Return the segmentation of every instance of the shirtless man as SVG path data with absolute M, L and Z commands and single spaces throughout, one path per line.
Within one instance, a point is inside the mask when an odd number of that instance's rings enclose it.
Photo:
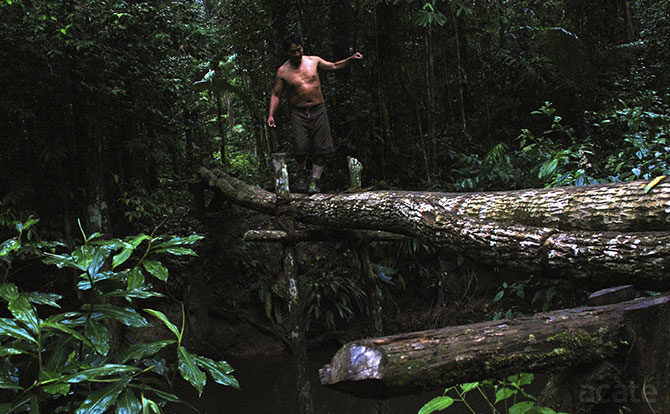
M 333 71 L 346 67 L 351 61 L 362 59 L 362 55 L 358 52 L 347 58 L 333 63 L 316 56 L 304 56 L 302 43 L 300 37 L 294 33 L 284 37 L 282 45 L 288 56 L 288 60 L 277 69 L 275 84 L 271 95 L 267 123 L 268 127 L 276 127 L 274 114 L 279 104 L 282 93 L 286 90 L 291 109 L 291 121 L 294 137 L 294 155 L 298 165 L 299 175 L 298 182 L 295 187 L 295 191 L 314 194 L 319 192 L 319 181 L 326 162 L 327 155 L 331 154 L 334 150 L 329 123 L 317 69 Z M 313 159 L 312 170 L 307 184 L 304 180 L 308 179 L 306 164 L 307 156 L 311 149 Z

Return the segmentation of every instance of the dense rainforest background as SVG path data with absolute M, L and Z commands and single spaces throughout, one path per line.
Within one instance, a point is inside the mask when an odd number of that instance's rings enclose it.
M 347 189 L 346 156 L 355 156 L 364 165 L 363 187 L 432 191 L 485 191 L 625 181 L 668 174 L 670 169 L 668 64 L 670 60 L 670 0 L 353 0 L 130 1 L 110 0 L 1 0 L 0 5 L 0 223 L 2 271 L 2 357 L 0 377 L 3 409 L 71 406 L 66 412 L 102 412 L 113 404 L 155 410 L 161 402 L 172 401 L 173 376 L 162 389 L 150 379 L 133 388 L 104 382 L 115 372 L 127 372 L 134 379 L 151 371 L 142 360 L 175 343 L 180 376 L 202 391 L 204 371 L 215 381 L 236 386 L 226 355 L 276 351 L 283 346 L 263 346 L 258 338 L 234 339 L 232 324 L 245 323 L 248 329 L 273 330 L 272 303 L 281 298 L 275 287 L 276 249 L 239 241 L 245 229 L 272 226 L 272 219 L 237 207 L 199 190 L 198 168 L 205 164 L 270 190 L 273 186 L 271 153 L 291 150 L 287 102 L 280 104 L 275 132 L 264 125 L 275 71 L 285 59 L 280 43 L 284 34 L 301 33 L 306 52 L 334 62 L 360 50 L 365 59 L 339 72 L 320 74 L 337 149 L 324 175 L 325 192 Z M 441 257 L 429 246 L 407 241 L 401 245 L 375 244 L 372 259 L 386 303 L 385 328 L 389 333 L 485 319 L 581 303 L 584 289 L 531 275 L 509 275 L 509 283 L 487 282 L 481 275 L 501 269 L 480 269 L 458 257 Z M 306 245 L 301 249 L 307 310 L 312 320 L 309 338 L 353 337 L 366 329 L 353 322 L 365 309 L 354 253 L 346 243 L 333 243 L 325 247 Z M 162 321 L 177 339 L 162 343 L 125 332 L 146 326 L 149 314 Z M 95 371 L 127 342 L 155 344 L 136 355 L 114 360 L 108 371 Z M 42 359 L 42 340 L 63 346 L 47 370 Z M 133 310 L 142 298 L 155 309 L 143 316 Z M 198 352 L 214 360 L 187 352 L 181 339 Z M 104 284 L 115 274 L 125 285 Z M 77 315 L 55 314 L 56 305 Z M 73 393 L 84 377 L 87 389 Z M 212 319 L 226 322 L 219 332 Z

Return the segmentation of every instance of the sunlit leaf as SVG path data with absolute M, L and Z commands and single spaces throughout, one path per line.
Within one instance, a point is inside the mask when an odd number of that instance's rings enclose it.
M 480 382 L 472 382 L 468 383 L 460 384 L 461 392 L 465 394 L 473 390 L 478 387 L 479 383 Z
M 186 255 L 197 256 L 197 254 L 192 250 L 188 248 L 180 247 L 170 247 L 168 248 L 158 249 L 153 252 L 158 253 L 168 253 L 179 256 Z
M 23 323 L 30 328 L 32 332 L 38 334 L 40 322 L 34 309 L 26 297 L 21 295 L 16 298 L 9 301 L 8 309 L 16 319 Z
M 142 405 L 135 395 L 130 389 L 126 389 L 117 400 L 116 405 L 116 414 L 139 414 L 142 410 Z
M 200 370 L 197 366 L 195 357 L 186 350 L 183 346 L 178 346 L 178 368 L 183 378 L 192 384 L 198 392 L 198 395 L 201 395 L 207 380 L 205 373 Z
M 167 326 L 169 330 L 173 332 L 179 340 L 181 337 L 181 335 L 179 330 L 175 325 L 171 323 L 165 314 L 159 311 L 151 309 L 144 309 L 144 311 L 154 316 L 159 319 Z
M 124 363 L 128 361 L 142 359 L 153 355 L 159 351 L 166 346 L 173 344 L 177 342 L 176 340 L 165 340 L 151 343 L 139 343 L 131 345 L 124 353 L 121 359 L 121 362 Z
M 139 368 L 133 366 L 118 364 L 107 364 L 102 366 L 86 369 L 74 374 L 63 377 L 63 381 L 70 383 L 79 383 L 85 381 L 89 381 L 113 375 L 118 375 L 132 373 L 139 371 Z
M 128 384 L 129 380 L 123 380 L 125 381 L 120 381 L 113 385 L 91 393 L 76 411 L 76 414 L 103 414 L 108 408 L 112 406 L 117 399 L 119 395 Z
M 58 308 L 61 306 L 55 301 L 62 299 L 62 296 L 57 294 L 53 294 L 37 292 L 30 292 L 24 294 L 29 301 L 35 304 L 46 305 Z
M 151 237 L 145 234 L 141 234 L 136 236 L 125 239 L 130 244 L 135 248 L 136 248 L 145 240 L 149 240 L 150 238 Z
M 168 269 L 164 266 L 158 261 L 152 260 L 145 260 L 141 263 L 147 271 L 152 275 L 160 280 L 165 281 L 168 279 Z
M 508 413 L 511 414 L 524 414 L 531 410 L 535 405 L 535 403 L 531 401 L 523 401 L 517 403 L 510 407 Z
M 17 238 L 13 238 L 8 240 L 7 240 L 1 244 L 0 245 L 0 257 L 7 256 L 10 252 L 15 251 L 19 249 L 21 244 L 19 239 Z
M 139 266 L 134 266 L 128 274 L 127 287 L 129 291 L 136 289 L 138 289 L 143 286 L 144 282 L 144 276 Z
M 495 403 L 497 403 L 510 397 L 516 394 L 517 394 L 518 390 L 514 389 L 506 388 L 497 389 Z
M 116 268 L 118 266 L 122 264 L 129 258 L 130 258 L 133 252 L 135 247 L 132 244 L 128 243 L 124 243 L 125 245 L 120 253 L 114 256 L 113 259 L 112 268 Z
M 195 356 L 197 364 L 201 367 L 207 369 L 214 381 L 220 384 L 238 389 L 240 389 L 239 383 L 235 377 L 229 374 L 233 372 L 233 368 L 225 361 L 221 361 L 217 362 L 208 358 L 200 356 Z
M 433 399 L 424 405 L 417 414 L 428 414 L 439 411 L 443 410 L 451 406 L 454 402 L 453 398 L 446 396 L 441 396 Z
M 104 356 L 108 354 L 110 347 L 110 342 L 111 338 L 110 334 L 105 326 L 94 320 L 90 319 L 86 321 L 85 329 L 85 333 L 93 345 L 94 349 L 100 354 Z
M 7 356 L 24 354 L 27 352 L 25 351 L 17 348 L 7 347 L 0 347 L 0 357 L 3 357 Z
M 133 309 L 131 308 L 123 308 L 108 304 L 93 304 L 93 310 L 106 316 L 119 321 L 125 325 L 131 327 L 143 327 L 148 326 L 148 321 Z M 89 310 L 91 306 L 89 303 L 81 307 L 84 311 Z
M 26 330 L 18 325 L 14 320 L 6 318 L 0 318 L 0 336 L 4 335 L 12 337 L 16 339 L 26 340 L 31 342 L 38 343 L 36 339 Z
M 94 349 L 94 347 L 90 340 L 77 331 L 66 326 L 62 323 L 49 321 L 42 321 L 41 325 L 42 329 L 47 328 L 55 329 L 62 332 L 70 334 L 73 337 L 83 342 L 90 347 Z

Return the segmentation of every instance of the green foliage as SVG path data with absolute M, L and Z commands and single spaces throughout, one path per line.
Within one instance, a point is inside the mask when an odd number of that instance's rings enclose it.
M 81 226 L 83 243 L 66 253 L 45 253 L 44 263 L 72 270 L 79 293 L 85 302 L 59 313 L 62 296 L 48 293 L 23 291 L 18 284 L 9 281 L 8 272 L 0 285 L 0 297 L 12 317 L 0 318 L 0 353 L 3 357 L 0 385 L 6 402 L 1 407 L 8 413 L 25 411 L 38 412 L 41 405 L 51 407 L 57 412 L 75 412 L 79 414 L 102 413 L 115 408 L 117 412 L 134 413 L 159 412 L 166 402 L 181 402 L 170 390 L 174 380 L 164 368 L 177 371 L 201 393 L 209 375 L 216 383 L 239 388 L 229 364 L 192 354 L 182 345 L 185 319 L 183 310 L 179 329 L 160 311 L 145 308 L 145 313 L 159 319 L 176 337 L 158 342 L 126 344 L 114 336 L 112 328 L 118 324 L 139 329 L 150 327 L 149 321 L 138 310 L 141 300 L 162 295 L 154 290 L 149 280 L 167 281 L 168 271 L 158 259 L 165 254 L 178 256 L 195 254 L 191 247 L 203 237 L 195 234 L 186 237 L 141 235 L 119 239 L 102 239 L 100 234 L 86 235 Z M 17 225 L 18 236 L 3 243 L 0 258 L 9 265 L 14 257 L 22 248 L 21 235 L 38 221 L 33 219 Z M 177 366 L 171 368 L 164 359 L 165 349 L 174 345 Z
M 468 394 L 475 392 L 488 406 L 492 414 L 504 413 L 509 414 L 558 414 L 553 409 L 537 404 L 536 397 L 526 392 L 523 388 L 532 383 L 535 375 L 523 373 L 507 377 L 505 381 L 497 380 L 487 380 L 456 385 L 445 389 L 443 395 L 435 398 L 428 402 L 419 410 L 418 414 L 429 414 L 445 410 L 456 403 L 460 403 L 464 406 L 455 412 L 468 412 L 482 414 L 473 409 L 467 400 Z
M 503 282 L 500 289 L 493 298 L 493 302 L 498 304 L 504 308 L 495 312 L 493 316 L 493 320 L 508 319 L 521 316 L 531 313 L 545 311 L 567 305 L 571 305 L 572 296 L 575 296 L 574 288 L 563 281 L 537 278 L 531 276 L 527 279 L 510 282 Z

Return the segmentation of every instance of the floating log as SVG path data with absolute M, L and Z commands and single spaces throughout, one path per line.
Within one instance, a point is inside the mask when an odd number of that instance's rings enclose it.
M 663 181 L 647 193 L 643 181 L 630 183 L 552 189 L 466 194 L 397 192 L 384 191 L 343 194 L 291 195 L 291 208 L 298 220 L 330 227 L 386 231 L 406 235 L 430 244 L 449 253 L 457 253 L 484 263 L 537 273 L 558 278 L 580 278 L 592 286 L 633 283 L 639 288 L 663 289 L 670 286 L 670 182 Z M 201 168 L 200 174 L 210 186 L 217 188 L 232 202 L 272 214 L 275 210 L 274 195 L 257 187 L 250 186 L 230 176 Z M 592 230 L 574 230 L 580 225 L 587 229 L 604 228 L 610 231 Z M 655 230 L 641 232 L 635 229 Z
M 345 345 L 336 353 L 331 362 L 320 370 L 321 383 L 332 389 L 366 398 L 387 398 L 440 389 L 461 383 L 490 378 L 500 378 L 522 372 L 540 372 L 570 366 L 587 365 L 625 355 L 636 357 L 631 351 L 635 349 L 644 354 L 646 334 L 649 330 L 661 329 L 665 332 L 670 319 L 670 296 L 660 296 L 601 306 L 558 310 L 509 320 L 491 321 L 447 328 L 354 341 Z M 668 364 L 667 350 L 658 363 Z M 650 314 L 656 315 L 652 327 L 648 326 Z M 667 381 L 668 373 L 661 373 Z

